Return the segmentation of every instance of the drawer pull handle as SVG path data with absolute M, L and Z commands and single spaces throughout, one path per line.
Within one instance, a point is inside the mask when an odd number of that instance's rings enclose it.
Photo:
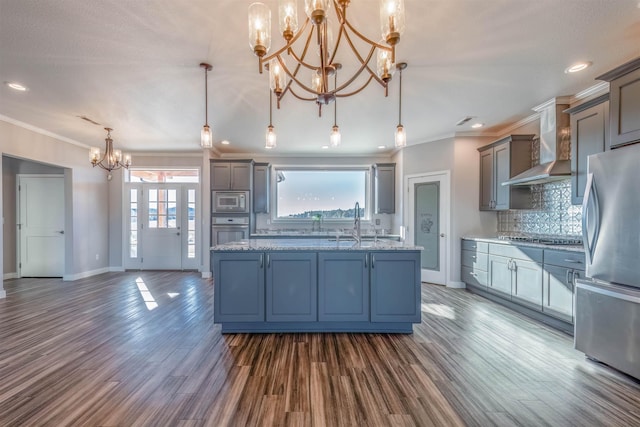
M 583 262 L 581 260 L 567 259 L 562 260 L 565 262 L 572 263 L 582 264 Z

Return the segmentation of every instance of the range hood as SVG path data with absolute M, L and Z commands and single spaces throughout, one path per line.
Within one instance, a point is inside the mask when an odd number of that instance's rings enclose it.
M 532 109 L 540 113 L 540 129 L 539 140 L 540 152 L 539 159 L 541 163 L 525 171 L 502 183 L 502 186 L 528 185 L 537 184 L 569 179 L 571 175 L 570 152 L 570 119 L 569 114 L 562 112 L 569 108 L 568 98 L 555 98 Z

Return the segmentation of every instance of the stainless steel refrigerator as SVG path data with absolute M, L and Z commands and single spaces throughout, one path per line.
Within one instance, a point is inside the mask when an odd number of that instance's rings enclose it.
M 583 205 L 583 238 L 586 255 L 586 278 L 576 282 L 575 304 L 575 348 L 583 352 L 589 357 L 600 361 L 632 376 L 640 379 L 640 144 L 635 144 L 592 156 L 588 160 L 587 185 Z

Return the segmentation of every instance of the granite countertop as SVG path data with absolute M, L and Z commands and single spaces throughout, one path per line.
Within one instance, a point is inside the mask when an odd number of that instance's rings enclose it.
M 549 244 L 523 241 L 503 240 L 496 237 L 465 236 L 462 236 L 463 239 L 508 245 L 515 246 L 519 246 L 534 247 L 544 249 L 562 250 L 575 252 L 579 252 L 583 253 L 584 249 L 583 245 L 575 245 Z
M 249 237 L 252 239 L 270 239 L 289 238 L 293 239 L 297 238 L 314 239 L 335 239 L 337 233 L 325 232 L 308 232 L 304 233 L 285 231 L 286 232 L 264 233 L 251 233 Z M 362 234 L 362 239 L 373 239 L 377 237 L 377 239 L 398 240 L 400 239 L 400 235 L 390 234 L 380 234 L 376 235 L 372 234 Z M 346 239 L 350 238 L 350 234 L 340 233 L 340 239 Z
M 423 248 L 419 246 L 409 246 L 404 243 L 391 240 L 363 241 L 358 246 L 353 240 L 341 239 L 337 241 L 334 239 L 291 239 L 280 238 L 276 239 L 251 239 L 228 243 L 210 247 L 210 251 L 285 251 L 298 250 L 321 251 L 349 250 L 350 251 L 385 251 L 422 250 Z

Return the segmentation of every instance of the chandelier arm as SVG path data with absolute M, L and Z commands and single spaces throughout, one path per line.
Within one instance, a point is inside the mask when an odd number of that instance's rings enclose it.
M 367 60 L 363 60 L 360 54 L 355 47 L 348 33 L 345 32 L 345 38 L 355 55 L 362 65 L 361 69 L 357 72 L 360 74 L 363 68 L 366 68 L 370 75 L 374 77 L 378 82 L 381 86 L 386 87 L 386 85 L 368 65 L 375 51 L 375 46 L 372 46 L 366 59 Z
M 344 24 L 345 25 L 356 35 L 363 41 L 367 43 L 373 47 L 376 47 L 391 52 L 395 49 L 394 48 L 389 46 L 378 43 L 371 40 L 365 36 L 352 26 L 350 22 L 349 21 L 345 19 Z
M 358 94 L 359 93 L 368 86 L 371 81 L 373 78 L 373 76 L 369 76 L 369 79 L 358 89 L 352 92 L 343 94 L 339 94 L 335 93 L 336 97 L 347 97 Z
M 297 33 L 296 33 L 288 43 L 280 49 L 270 55 L 260 59 L 260 64 L 268 63 L 272 59 L 279 56 L 293 46 L 294 43 L 300 38 L 310 21 L 308 17 L 307 17 L 304 23 Z M 311 37 L 309 36 L 307 43 L 308 44 Z M 311 30 L 310 35 L 314 33 Z
M 297 94 L 295 92 L 291 87 L 289 90 L 294 97 L 300 100 L 305 101 L 313 101 L 317 102 L 317 98 L 315 97 L 311 98 L 307 98 L 300 96 Z
M 368 85 L 371 79 L 375 79 L 381 86 L 386 88 L 386 84 L 381 80 L 378 77 L 368 66 L 367 63 L 370 59 L 375 49 L 372 47 L 370 52 L 367 58 L 367 62 L 362 61 L 360 69 L 352 75 L 350 79 L 344 83 L 339 87 L 334 89 L 331 93 L 336 94 L 343 90 L 351 84 L 362 72 L 366 68 L 369 74 L 369 78 L 364 86 Z M 358 93 L 362 88 L 355 92 L 353 93 Z
M 299 80 L 295 74 L 291 73 L 291 71 L 289 70 L 284 62 L 284 61 L 279 60 L 281 61 L 279 61 L 285 72 L 299 87 L 305 90 L 310 93 L 314 94 L 318 93 L 314 90 L 305 85 Z

